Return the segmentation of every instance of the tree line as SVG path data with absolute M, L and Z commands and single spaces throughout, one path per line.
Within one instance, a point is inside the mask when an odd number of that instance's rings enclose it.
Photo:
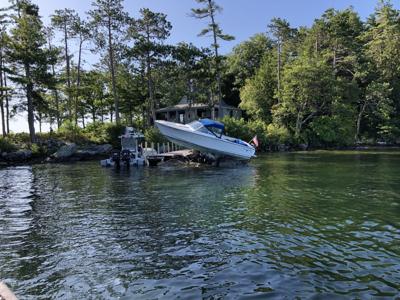
M 26 110 L 31 141 L 35 143 L 36 135 L 35 122 L 39 124 L 39 132 L 43 123 L 49 123 L 51 128 L 57 129 L 64 125 L 85 127 L 89 120 L 93 123 L 106 121 L 143 126 L 151 126 L 156 117 L 156 109 L 161 106 L 173 104 L 184 95 L 188 96 L 192 102 L 199 100 L 215 103 L 221 95 L 221 60 L 218 54 L 219 41 L 234 38 L 224 34 L 216 21 L 216 16 L 221 9 L 213 0 L 196 0 L 200 7 L 192 9 L 192 17 L 209 20 L 209 26 L 199 34 L 213 33 L 212 49 L 199 47 L 183 42 L 176 45 L 169 45 L 165 42 L 173 29 L 165 14 L 145 8 L 140 9 L 140 17 L 134 19 L 124 9 L 122 0 L 96 0 L 92 2 L 91 10 L 81 17 L 75 10 L 67 8 L 54 11 L 49 25 L 45 27 L 39 13 L 39 7 L 29 0 L 11 0 L 9 6 L 0 9 L 0 102 L 3 137 L 10 133 L 9 120 L 19 112 Z M 89 68 L 84 68 L 85 54 L 87 59 L 98 58 L 98 62 Z
M 221 41 L 232 41 L 234 37 L 224 33 L 218 22 L 218 14 L 223 9 L 213 0 L 196 0 L 198 7 L 192 8 L 191 17 L 207 20 L 208 25 L 198 36 L 210 36 L 210 47 L 202 48 L 183 42 L 173 45 L 166 43 L 173 29 L 166 14 L 141 8 L 139 18 L 133 18 L 124 9 L 123 0 L 94 0 L 89 11 L 83 16 L 68 8 L 57 10 L 50 16 L 51 23 L 45 26 L 39 14 L 39 7 L 28 0 L 11 0 L 9 6 L 0 9 L 0 114 L 4 136 L 10 132 L 9 120 L 19 112 L 26 111 L 31 141 L 35 143 L 36 135 L 35 121 L 39 124 L 39 132 L 43 123 L 49 123 L 52 129 L 68 126 L 85 127 L 89 123 L 115 122 L 149 128 L 155 119 L 157 108 L 174 104 L 185 95 L 190 103 L 201 102 L 213 105 L 224 101 L 232 105 L 237 105 L 244 110 L 247 126 L 256 126 L 265 138 L 280 143 L 303 143 L 323 146 L 352 144 L 356 142 L 373 141 L 395 142 L 400 135 L 400 14 L 389 1 L 379 1 L 373 14 L 364 22 L 352 8 L 341 10 L 329 9 L 309 27 L 292 28 L 287 20 L 279 18 L 272 19 L 263 33 L 259 33 L 234 47 L 229 55 L 220 55 L 219 50 Z M 244 121 L 225 120 L 232 125 L 242 126 Z M 95 58 L 97 62 L 88 67 L 84 62 Z
M 400 138 L 400 12 L 388 1 L 379 1 L 373 14 L 364 23 L 352 8 L 341 10 L 329 9 L 309 27 L 292 28 L 285 19 L 274 18 L 268 26 L 268 33 L 258 34 L 236 47 L 227 59 L 227 70 L 235 77 L 235 87 L 240 93 L 240 106 L 247 111 L 250 119 L 261 120 L 267 124 L 266 131 L 269 136 L 277 136 L 284 142 L 304 143 L 316 146 L 326 146 L 349 145 L 361 142 L 376 142 L 395 143 Z

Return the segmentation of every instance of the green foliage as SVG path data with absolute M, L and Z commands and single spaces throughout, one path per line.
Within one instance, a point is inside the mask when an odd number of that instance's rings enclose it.
M 276 124 L 272 123 L 267 126 L 267 136 L 269 140 L 270 145 L 291 144 L 292 142 L 292 137 L 289 131 L 286 127 Z
M 248 40 L 241 43 L 233 48 L 232 52 L 227 58 L 226 64 L 228 68 L 227 73 L 234 74 L 235 78 L 235 85 L 239 89 L 245 85 L 247 79 L 252 78 L 259 69 L 263 61 L 265 54 L 271 50 L 272 44 L 269 38 L 265 34 L 261 33 L 253 36 Z
M 247 123 L 243 118 L 239 119 L 235 119 L 230 117 L 225 117 L 221 120 L 225 125 L 225 131 L 228 136 L 236 137 L 248 142 L 256 135 L 260 144 L 259 149 L 264 150 L 273 150 L 277 149 L 279 145 L 284 144 L 289 145 L 291 142 L 291 137 L 288 130 L 284 127 L 273 124 L 268 125 L 264 122 L 260 120 L 248 121 Z
M 199 7 L 192 10 L 192 17 L 207 20 L 206 28 L 199 34 L 212 36 L 211 49 L 200 49 L 191 44 L 165 45 L 172 28 L 165 14 L 141 8 L 139 18 L 130 18 L 123 6 L 123 0 L 94 0 L 87 24 L 71 9 L 57 10 L 52 15 L 52 25 L 44 29 L 38 7 L 29 0 L 20 0 L 4 10 L 0 17 L 4 22 L 0 38 L 1 70 L 4 74 L 0 89 L 3 93 L 3 102 L 11 103 L 12 109 L 2 112 L 1 119 L 5 120 L 16 113 L 27 110 L 30 134 L 10 134 L 7 140 L 21 148 L 30 148 L 39 154 L 46 149 L 40 149 L 32 143 L 45 144 L 46 139 L 53 138 L 80 143 L 111 143 L 118 146 L 122 127 L 111 125 L 108 121 L 146 127 L 156 116 L 156 108 L 176 104 L 184 95 L 193 103 L 207 103 L 212 105 L 222 98 L 230 105 L 238 105 L 246 111 L 249 121 L 224 118 L 229 134 L 249 141 L 256 134 L 264 149 L 273 149 L 282 144 L 306 143 L 316 147 L 329 147 L 347 145 L 361 141 L 378 141 L 387 142 L 400 141 L 400 12 L 388 1 L 379 1 L 375 11 L 365 23 L 352 8 L 342 10 L 328 9 L 310 27 L 292 28 L 286 20 L 274 17 L 267 27 L 268 33 L 260 33 L 237 45 L 228 56 L 219 56 L 219 42 L 233 38 L 223 33 L 215 18 L 222 8 L 213 0 L 197 0 Z M 100 55 L 99 63 L 85 71 L 85 42 L 90 39 Z M 34 122 L 62 125 L 57 132 L 35 135 Z M 163 140 L 155 128 L 146 130 L 146 139 L 155 142 Z M 77 42 L 77 51 L 67 48 L 73 39 Z M 5 86 L 8 78 L 14 83 Z
M 167 141 L 166 139 L 156 127 L 150 127 L 146 129 L 144 135 L 147 142 L 158 143 L 166 143 Z
M 3 152 L 12 152 L 17 150 L 17 146 L 8 138 L 0 137 L 0 155 Z
M 27 144 L 31 143 L 30 142 L 30 137 L 28 133 L 25 133 L 23 132 L 21 133 L 10 134 L 6 137 L 9 139 L 13 141 L 13 143 L 20 145 Z
M 45 146 L 36 144 L 31 144 L 29 149 L 32 151 L 32 156 L 35 157 L 42 157 L 47 155 L 47 148 Z
M 275 93 L 277 86 L 276 75 L 276 70 L 275 68 L 276 62 L 271 52 L 267 52 L 264 57 L 260 67 L 257 71 L 254 77 L 247 80 L 244 86 L 240 91 L 240 96 L 242 100 L 240 107 L 245 110 L 254 119 L 258 119 L 267 122 L 271 122 L 271 109 L 275 102 Z
M 82 129 L 78 126 L 72 121 L 68 120 L 67 120 L 62 123 L 62 124 L 60 128 L 58 129 L 57 133 L 63 140 L 71 142 L 80 143 L 84 143 L 86 139 L 83 135 L 82 133 Z
M 313 145 L 318 145 L 326 147 L 335 146 L 337 145 L 342 146 L 347 146 L 352 144 L 354 140 L 353 139 L 355 132 L 354 123 L 353 125 L 352 119 L 345 118 L 336 115 L 332 117 L 328 116 L 321 116 L 316 118 L 310 125 L 311 133 L 309 132 L 310 135 L 309 140 L 311 140 Z
M 124 134 L 125 126 L 121 124 L 117 124 L 109 123 L 105 126 L 106 137 L 106 141 L 115 147 L 119 147 L 120 145 L 120 141 L 119 137 L 123 134 Z

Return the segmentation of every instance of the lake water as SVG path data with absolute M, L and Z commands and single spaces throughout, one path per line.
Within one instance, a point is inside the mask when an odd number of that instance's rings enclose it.
M 272 154 L 259 157 L 245 167 L 217 168 L 165 167 L 124 170 L 102 169 L 98 162 L 64 165 L 38 165 L 0 169 L 0 276 L 21 299 L 79 299 L 83 298 L 128 299 L 220 299 L 311 298 L 397 298 L 400 294 L 400 152 L 313 152 L 309 153 Z

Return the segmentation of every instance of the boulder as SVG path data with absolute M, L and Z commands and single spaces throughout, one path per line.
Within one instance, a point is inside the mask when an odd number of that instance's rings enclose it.
M 84 147 L 76 151 L 77 152 L 73 155 L 80 160 L 86 160 L 95 158 L 100 156 L 104 156 L 109 154 L 113 148 L 112 145 L 108 144 L 103 144 L 105 145 L 92 145 Z
M 2 154 L 3 159 L 10 162 L 18 162 L 25 161 L 31 158 L 32 156 L 32 151 L 28 150 L 19 150 L 15 152 L 5 153 Z
M 95 147 L 93 150 L 98 155 L 108 154 L 112 151 L 113 147 L 112 145 L 108 144 L 105 144 L 96 146 Z
M 298 145 L 300 149 L 300 150 L 305 151 L 308 149 L 308 145 L 306 144 L 300 144 Z
M 76 153 L 77 149 L 77 148 L 76 144 L 72 143 L 73 144 L 69 144 L 65 145 L 58 149 L 54 156 L 57 159 L 65 159 L 70 157 Z

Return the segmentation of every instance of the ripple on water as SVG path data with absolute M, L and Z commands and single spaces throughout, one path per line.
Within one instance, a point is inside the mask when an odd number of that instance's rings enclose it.
M 261 158 L 245 168 L 196 169 L 186 168 L 113 170 L 99 168 L 97 163 L 85 163 L 77 165 L 55 165 L 0 169 L 0 277 L 5 279 L 21 298 L 33 299 L 96 298 L 121 298 L 126 299 L 217 298 L 236 299 L 293 298 L 300 295 L 306 298 L 354 298 L 397 297 L 400 289 L 400 212 L 397 208 L 400 203 L 400 160 L 393 154 L 378 163 L 379 157 L 317 154 L 287 154 Z

